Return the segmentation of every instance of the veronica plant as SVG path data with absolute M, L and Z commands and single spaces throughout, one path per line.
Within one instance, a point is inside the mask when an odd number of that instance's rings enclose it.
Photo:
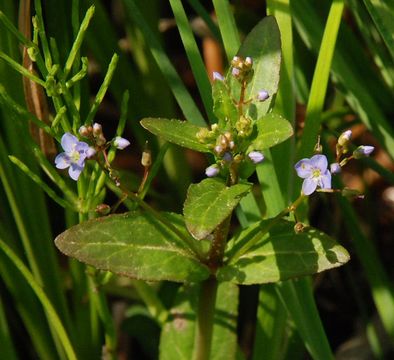
M 300 197 L 274 218 L 257 221 L 245 230 L 230 230 L 232 214 L 242 198 L 250 192 L 253 184 L 247 181 L 258 164 L 264 161 L 264 151 L 284 141 L 293 135 L 293 128 L 287 120 L 270 111 L 278 88 L 281 57 L 279 29 L 274 18 L 268 16 L 255 27 L 233 59 L 226 75 L 214 73 L 212 86 L 213 112 L 218 121 L 209 127 L 201 127 L 178 119 L 146 118 L 140 122 L 144 128 L 170 142 L 208 155 L 213 162 L 205 171 L 207 178 L 189 187 L 182 214 L 159 212 L 148 205 L 139 194 L 126 191 L 121 182 L 117 180 L 117 186 L 140 207 L 137 211 L 90 220 L 69 229 L 57 237 L 56 245 L 64 253 L 97 268 L 138 279 L 153 281 L 165 280 L 189 284 L 180 295 L 183 299 L 196 295 L 199 299 L 196 305 L 187 308 L 193 315 L 187 323 L 187 331 L 179 332 L 175 317 L 163 330 L 161 342 L 162 358 L 171 358 L 173 346 L 187 358 L 208 359 L 211 352 L 220 353 L 214 336 L 230 336 L 224 326 L 214 322 L 215 313 L 221 306 L 232 307 L 223 299 L 223 293 L 232 294 L 235 308 L 237 293 L 235 285 L 264 284 L 316 273 L 342 265 L 350 259 L 347 251 L 327 235 L 316 229 L 286 219 L 306 197 L 316 191 L 331 191 L 331 176 L 326 157 L 320 154 L 299 161 L 294 168 L 304 181 Z M 73 155 L 65 145 L 66 154 L 59 156 L 64 165 L 77 166 L 84 155 L 73 161 L 75 151 L 88 151 L 73 139 Z M 121 149 L 127 143 L 117 137 L 113 143 Z M 344 153 L 344 145 L 339 145 L 338 160 Z M 261 34 L 271 34 L 263 39 Z M 237 348 L 232 347 L 234 357 Z M 356 153 L 367 152 L 367 148 Z M 181 342 L 176 336 L 182 336 Z

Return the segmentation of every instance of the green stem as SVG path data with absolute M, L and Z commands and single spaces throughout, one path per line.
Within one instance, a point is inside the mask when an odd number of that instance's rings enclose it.
M 197 314 L 197 318 L 195 340 L 194 344 L 195 344 L 193 360 L 209 360 L 210 358 L 214 320 L 215 307 L 218 284 L 217 280 L 213 276 L 202 283 Z

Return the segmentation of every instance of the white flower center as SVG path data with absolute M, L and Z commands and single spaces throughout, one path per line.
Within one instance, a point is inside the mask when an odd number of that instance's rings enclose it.
M 77 163 L 79 161 L 80 157 L 80 153 L 76 150 L 75 149 L 75 145 L 72 150 L 69 154 L 70 158 L 73 163 Z

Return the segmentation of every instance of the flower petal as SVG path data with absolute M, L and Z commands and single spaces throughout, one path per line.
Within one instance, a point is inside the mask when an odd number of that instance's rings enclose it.
M 72 151 L 77 143 L 79 142 L 77 138 L 78 137 L 76 137 L 70 133 L 67 132 L 62 136 L 61 143 L 62 148 L 64 149 L 66 153 L 68 153 Z
M 316 189 L 317 185 L 317 182 L 314 180 L 310 178 L 308 178 L 304 180 L 302 187 L 302 191 L 305 195 L 309 195 L 313 193 Z
M 60 169 L 64 169 L 70 166 L 71 161 L 70 160 L 69 156 L 64 152 L 59 154 L 58 154 L 55 159 L 55 164 L 56 168 Z
M 296 171 L 298 176 L 302 178 L 307 178 L 311 176 L 312 174 L 312 166 L 310 162 L 310 159 L 304 158 L 296 163 L 294 167 Z
M 321 176 L 319 186 L 323 189 L 331 189 L 331 174 L 329 170 L 325 170 L 327 171 Z
M 84 167 L 85 166 L 80 166 L 74 163 L 70 165 L 69 171 L 69 175 L 73 180 L 77 181 Z
M 328 162 L 326 156 L 324 155 L 313 155 L 310 160 L 313 167 L 317 168 L 321 170 L 321 172 L 325 172 L 328 166 Z

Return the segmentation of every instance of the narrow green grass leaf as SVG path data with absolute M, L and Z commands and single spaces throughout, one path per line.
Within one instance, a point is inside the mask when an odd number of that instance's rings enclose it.
M 323 36 L 318 58 L 313 77 L 310 94 L 307 106 L 305 124 L 299 150 L 297 154 L 298 159 L 309 157 L 312 153 L 317 140 L 320 128 L 321 119 L 331 66 L 331 62 L 333 57 L 338 32 L 341 21 L 344 5 L 343 0 L 334 0 L 331 6 Z
M 240 45 L 240 40 L 233 13 L 228 0 L 213 0 L 213 4 L 218 21 L 219 29 L 222 37 L 225 50 L 229 62 L 238 50 Z
M 2 357 L 4 357 L 4 359 L 11 360 L 17 360 L 17 357 L 15 349 L 9 329 L 5 312 L 1 296 L 0 299 L 0 342 L 2 345 L 1 353 L 2 351 Z
M 391 0 L 381 1 L 383 0 L 364 0 L 364 3 L 384 41 L 391 55 L 394 61 L 394 2 Z
M 73 44 L 68 57 L 65 64 L 63 72 L 64 74 L 64 78 L 66 79 L 72 68 L 77 56 L 78 55 L 89 24 L 93 16 L 95 11 L 95 7 L 91 6 L 87 11 L 84 18 L 81 23 L 78 33 Z
M 295 322 L 297 329 L 306 347 L 313 359 L 319 360 L 321 359 L 330 360 L 334 359 L 330 346 L 324 332 L 313 295 L 312 285 L 309 278 L 301 278 L 303 279 L 282 282 L 277 285 L 278 294 L 282 301 L 282 303 Z
M 205 126 L 205 121 L 203 118 L 194 101 L 188 92 L 174 67 L 171 63 L 163 48 L 141 13 L 135 1 L 136 0 L 124 0 L 125 7 L 129 15 L 140 29 L 144 35 L 146 40 L 150 47 L 151 52 L 158 65 L 166 79 L 186 119 L 193 124 L 201 126 Z
M 212 110 L 212 98 L 210 94 L 211 85 L 200 53 L 187 17 L 184 9 L 181 0 L 170 0 L 171 5 L 182 41 L 187 56 L 202 100 L 209 119 L 211 123 L 214 122 L 214 118 Z
M 387 96 L 383 86 L 376 82 L 376 75 L 372 75 L 367 64 L 361 69 L 358 68 L 358 62 L 365 64 L 364 55 L 361 49 L 355 48 L 353 43 L 357 43 L 357 39 L 349 35 L 349 33 L 344 31 L 338 45 L 338 50 L 334 56 L 332 63 L 332 70 L 336 79 L 341 85 L 341 89 L 350 105 L 358 114 L 363 123 L 372 131 L 377 139 L 390 155 L 394 159 L 394 147 L 393 128 L 388 122 L 382 110 L 382 105 L 377 99 Z M 307 46 L 315 52 L 317 52 L 322 31 L 322 25 L 319 19 L 319 14 L 313 7 L 310 2 L 303 0 L 299 0 L 292 3 L 292 10 L 294 14 L 295 25 L 298 32 Z M 360 61 L 354 62 L 355 57 Z M 368 82 L 368 86 L 364 85 Z
M 210 31 L 212 35 L 216 40 L 220 42 L 221 38 L 220 32 L 217 25 L 215 24 L 210 15 L 204 7 L 200 2 L 199 0 L 188 0 L 188 1 L 191 6 L 200 17 L 204 20 Z
M 90 125 L 93 123 L 94 117 L 97 112 L 100 105 L 108 89 L 116 69 L 119 58 L 117 54 L 114 54 L 108 66 L 108 68 L 102 84 L 99 89 L 97 93 L 94 101 L 87 117 L 84 123 Z
M 20 273 L 22 274 L 26 281 L 31 287 L 40 301 L 42 305 L 48 314 L 49 321 L 55 330 L 58 337 L 62 344 L 67 355 L 69 360 L 77 360 L 77 357 L 74 351 L 73 347 L 60 319 L 55 309 L 45 293 L 42 288 L 28 269 L 17 256 L 8 245 L 5 244 L 1 238 L 0 240 L 0 248 L 5 255 L 10 259 Z

